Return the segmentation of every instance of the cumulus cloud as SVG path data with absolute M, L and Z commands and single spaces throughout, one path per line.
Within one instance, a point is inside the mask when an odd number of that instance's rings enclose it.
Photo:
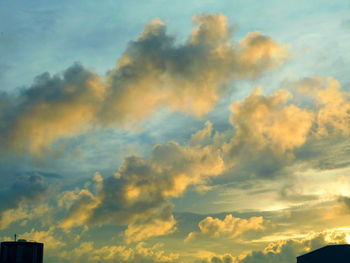
M 223 256 L 218 255 L 205 259 L 200 262 L 205 263 L 227 263 L 231 262 L 240 263 L 263 263 L 267 262 L 272 263 L 286 263 L 295 262 L 297 256 L 301 255 L 329 244 L 341 244 L 346 243 L 346 233 L 339 231 L 327 231 L 329 232 L 311 233 L 307 236 L 303 238 L 295 239 L 288 239 L 270 243 L 269 245 L 262 250 L 258 251 L 252 251 L 246 255 L 234 256 L 230 254 L 222 255 Z
M 310 78 L 288 83 L 288 88 L 292 88 L 293 92 L 284 89 L 280 89 L 273 93 L 267 96 L 263 94 L 262 90 L 259 86 L 247 97 L 240 101 L 235 101 L 231 106 L 232 113 L 230 119 L 231 123 L 235 129 L 235 133 L 229 143 L 223 147 L 234 154 L 239 150 L 245 147 L 250 147 L 254 148 L 256 152 L 264 148 L 269 148 L 274 152 L 278 154 L 282 154 L 290 152 L 304 145 L 308 139 L 319 139 L 323 137 L 335 135 L 348 135 L 350 126 L 349 117 L 349 93 L 341 90 L 340 84 L 336 79 L 319 77 L 320 78 Z
M 145 119 L 160 108 L 166 107 L 171 110 L 184 112 L 198 116 L 202 116 L 211 110 L 220 96 L 227 88 L 230 81 L 259 77 L 263 72 L 276 68 L 288 58 L 287 47 L 258 32 L 250 33 L 236 45 L 231 42 L 232 32 L 224 15 L 209 15 L 194 16 L 195 26 L 188 40 L 181 44 L 176 43 L 176 38 L 166 32 L 166 25 L 158 19 L 151 21 L 136 41 L 131 41 L 114 69 L 103 78 L 78 64 L 71 67 L 61 74 L 50 76 L 47 72 L 36 78 L 33 85 L 23 90 L 16 96 L 0 94 L 0 144 L 3 149 L 19 152 L 26 151 L 39 155 L 58 139 L 75 136 L 96 126 L 101 127 L 114 124 L 124 125 Z
M 3 96 L 0 114 L 0 131 L 1 135 L 0 143 L 3 149 L 19 152 L 29 149 L 32 154 L 39 155 L 54 140 L 61 137 L 70 137 L 86 130 L 92 123 L 97 108 L 101 102 L 104 87 L 102 86 L 98 76 L 90 72 L 80 65 L 76 64 L 65 71 L 62 76 L 57 75 L 51 76 L 47 73 L 42 74 L 36 78 L 33 85 L 29 88 L 21 91 L 18 96 Z
M 318 110 L 298 105 L 291 92 L 281 89 L 266 97 L 258 87 L 246 98 L 231 105 L 232 114 L 230 120 L 233 128 L 229 135 L 229 140 L 222 139 L 218 132 L 212 137 L 212 126 L 210 122 L 206 122 L 206 127 L 194 134 L 188 144 L 181 146 L 173 141 L 163 145 L 154 146 L 151 157 L 147 159 L 136 156 L 127 157 L 115 175 L 107 178 L 96 177 L 97 185 L 96 193 L 83 189 L 72 198 L 73 202 L 68 211 L 68 215 L 62 223 L 62 227 L 67 228 L 84 224 L 98 224 L 107 223 L 127 226 L 125 237 L 128 242 L 138 241 L 150 237 L 172 233 L 176 228 L 176 222 L 172 213 L 173 205 L 170 200 L 179 196 L 191 185 L 198 186 L 203 185 L 211 178 L 224 173 L 232 178 L 232 173 L 250 173 L 246 180 L 256 175 L 271 176 L 294 163 L 296 157 L 293 152 L 304 145 L 308 139 L 314 135 L 312 130 L 318 120 Z M 245 221 L 247 227 L 261 226 L 259 217 L 251 222 L 228 217 L 223 221 L 208 218 L 200 224 L 201 234 L 205 233 L 210 234 L 205 228 L 206 224 L 215 225 L 218 229 L 214 236 L 223 233 L 233 236 L 241 234 L 235 226 L 243 226 Z M 192 236 L 198 235 L 193 232 Z
M 181 146 L 173 141 L 165 145 L 157 145 L 153 148 L 152 155 L 148 160 L 135 156 L 127 157 L 115 175 L 103 179 L 99 176 L 94 176 L 97 183 L 97 189 L 95 194 L 85 189 L 74 195 L 69 195 L 73 201 L 69 208 L 67 216 L 60 226 L 67 228 L 84 224 L 99 224 L 106 223 L 129 226 L 125 232 L 126 242 L 137 241 L 154 236 L 167 234 L 174 231 L 176 222 L 172 213 L 173 206 L 170 199 L 179 196 L 191 185 L 203 184 L 210 177 L 220 174 L 224 166 L 218 150 L 210 146 L 195 148 L 187 146 Z
M 197 133 L 192 134 L 191 138 L 188 144 L 191 145 L 204 145 L 210 143 L 211 143 L 213 128 L 213 126 L 211 122 L 210 121 L 206 121 L 205 124 L 205 128 L 196 132 Z
M 322 136 L 333 134 L 349 135 L 350 129 L 350 103 L 349 101 L 350 93 L 345 91 L 341 91 L 341 85 L 335 78 L 314 77 L 316 78 L 309 78 L 300 80 L 289 84 L 295 87 L 298 93 L 311 98 L 314 100 L 317 112 L 317 133 Z
M 201 260 L 200 262 L 203 263 L 231 263 L 236 262 L 235 259 L 235 257 L 230 254 L 227 254 L 223 255 L 219 255 L 213 256 L 209 258 Z
M 162 243 L 155 243 L 154 245 L 150 246 L 142 242 L 135 244 L 135 246 L 113 245 L 98 246 L 92 241 L 81 241 L 79 235 L 72 238 L 66 235 L 62 236 L 58 228 L 51 226 L 50 229 L 38 231 L 33 228 L 31 231 L 20 234 L 20 238 L 32 241 L 45 243 L 45 258 L 47 262 L 89 262 L 93 263 L 98 262 L 118 262 L 129 263 L 133 262 L 152 263 L 160 262 L 167 263 L 173 263 L 178 262 L 179 254 L 164 251 Z M 12 237 L 2 237 L 3 240 L 12 240 Z
M 82 189 L 78 193 L 70 192 L 66 192 L 61 200 L 60 199 L 61 203 L 64 199 L 70 198 L 69 201 L 71 204 L 67 215 L 64 221 L 61 225 L 64 229 L 68 229 L 74 226 L 78 225 L 78 226 L 85 222 L 91 215 L 93 210 L 99 203 L 97 199 L 90 191 L 86 189 Z
M 223 220 L 216 218 L 208 217 L 199 222 L 198 226 L 201 232 L 191 232 L 188 236 L 185 241 L 193 240 L 198 238 L 209 237 L 219 238 L 220 237 L 235 238 L 242 235 L 245 232 L 252 230 L 257 231 L 262 230 L 266 227 L 263 225 L 264 221 L 263 217 L 253 217 L 246 219 L 235 217 L 229 213 Z
M 283 263 L 287 263 L 295 261 L 296 257 L 300 255 L 319 248 L 329 244 L 341 244 L 346 243 L 346 234 L 341 232 L 323 232 L 321 233 L 313 234 L 310 236 L 303 239 L 293 239 L 272 243 L 268 246 L 262 251 L 254 251 L 241 260 L 237 261 L 240 263 L 256 263 L 260 262 Z
M 268 37 L 257 32 L 250 34 L 235 46 L 230 41 L 233 32 L 228 26 L 226 17 L 222 15 L 203 15 L 194 17 L 195 26 L 188 41 L 181 45 L 176 45 L 174 37 L 167 34 L 165 25 L 159 20 L 155 20 L 148 24 L 138 40 L 131 42 L 121 58 L 115 71 L 109 74 L 108 81 L 110 86 L 108 99 L 105 104 L 104 119 L 113 121 L 116 114 L 120 114 L 120 119 L 125 119 L 131 117 L 143 118 L 159 107 L 166 105 L 171 109 L 191 113 L 197 116 L 202 116 L 212 109 L 220 95 L 227 87 L 229 80 L 253 78 L 258 76 L 265 71 L 275 68 L 288 58 L 287 47 L 279 44 Z
M 260 87 L 256 88 L 249 96 L 239 101 L 235 101 L 231 106 L 230 121 L 234 129 L 221 134 L 226 138 L 219 143 L 223 153 L 223 158 L 228 176 L 224 176 L 221 180 L 233 174 L 240 174 L 246 178 L 250 176 L 274 177 L 278 175 L 286 175 L 296 172 L 287 169 L 295 164 L 304 162 L 303 169 L 307 166 L 306 161 L 312 167 L 316 165 L 320 168 L 347 164 L 344 144 L 350 129 L 349 114 L 349 93 L 342 90 L 339 82 L 333 78 L 315 77 L 291 82 L 284 85 L 288 89 L 280 89 L 269 95 L 264 95 Z M 329 151 L 339 151 L 334 155 L 323 151 L 322 147 L 327 147 Z M 214 137 L 220 137 L 217 133 Z
M 301 107 L 293 100 L 293 94 L 287 90 L 281 89 L 269 95 L 264 95 L 260 87 L 257 87 L 249 96 L 240 101 L 235 101 L 231 106 L 231 112 L 230 121 L 233 127 L 231 132 L 229 138 L 221 143 L 221 147 L 223 152 L 223 157 L 228 174 L 241 174 L 247 179 L 252 176 L 270 177 L 271 178 L 276 176 L 295 159 L 294 151 L 304 145 L 308 139 L 315 117 L 315 113 L 309 109 Z
M 67 259 L 71 261 L 78 262 L 90 262 L 88 263 L 103 262 L 109 263 L 117 262 L 126 263 L 130 262 L 137 263 L 174 263 L 178 261 L 179 254 L 171 253 L 167 254 L 161 249 L 162 245 L 160 244 L 156 244 L 151 247 L 146 247 L 143 242 L 137 244 L 134 248 L 123 246 L 111 246 L 95 247 L 95 243 L 91 242 L 83 242 L 77 247 L 69 251 L 67 250 L 63 251 L 59 256 L 60 261 Z
M 30 175 L 23 174 L 23 175 L 16 177 L 16 181 L 12 185 L 11 187 L 7 188 L 0 192 L 0 200 L 3 200 L 0 203 L 0 229 L 6 228 L 9 224 L 20 219 L 22 219 L 28 216 L 25 209 L 24 210 L 24 205 L 29 204 L 36 203 L 46 197 L 48 193 L 48 186 L 46 185 L 42 176 L 36 174 Z
M 313 113 L 307 109 L 303 109 L 293 104 L 288 104 L 288 101 L 292 99 L 292 94 L 285 90 L 279 90 L 267 97 L 262 93 L 261 88 L 256 88 L 250 96 L 246 98 L 241 102 L 236 100 L 231 106 L 232 115 L 230 119 L 232 124 L 237 130 L 234 140 L 236 140 L 241 143 L 253 144 L 258 150 L 265 147 L 269 147 L 278 153 L 282 153 L 300 146 L 304 144 L 306 140 L 314 118 Z

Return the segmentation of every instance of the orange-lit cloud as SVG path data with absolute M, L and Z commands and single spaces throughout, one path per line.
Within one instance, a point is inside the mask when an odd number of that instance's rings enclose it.
M 203 15 L 194 17 L 196 26 L 193 30 L 189 39 L 185 44 L 175 46 L 175 38 L 167 34 L 165 25 L 158 19 L 148 24 L 137 41 L 131 42 L 119 61 L 116 69 L 108 75 L 107 83 L 108 87 L 108 97 L 104 106 L 102 119 L 108 122 L 120 121 L 124 122 L 131 119 L 142 119 L 158 108 L 166 106 L 173 110 L 186 112 L 198 116 L 202 116 L 212 110 L 216 102 L 231 80 L 244 79 L 255 77 L 282 64 L 288 57 L 287 46 L 284 46 L 257 32 L 250 34 L 236 46 L 231 43 L 232 31 L 229 27 L 226 17 L 222 15 Z
M 68 258 L 77 262 L 87 262 L 91 263 L 104 262 L 109 263 L 118 262 L 125 263 L 129 262 L 140 263 L 173 263 L 177 262 L 179 255 L 174 253 L 166 253 L 161 249 L 161 245 L 157 244 L 151 247 L 147 247 L 145 243 L 138 243 L 134 248 L 123 246 L 105 246 L 98 248 L 95 246 L 94 242 L 82 242 L 78 247 L 72 250 L 65 250 L 58 255 L 58 259 L 64 259 Z
M 313 122 L 314 114 L 310 111 L 288 103 L 292 98 L 292 94 L 285 90 L 279 90 L 267 97 L 262 93 L 261 88 L 256 88 L 250 96 L 246 98 L 241 102 L 236 100 L 231 106 L 232 115 L 230 120 L 232 124 L 237 130 L 236 134 L 234 138 L 240 143 L 245 143 L 254 145 L 257 150 L 268 147 L 279 153 L 283 153 L 287 151 L 301 146 L 306 142 L 308 134 Z
M 0 239 L 11 240 L 14 232 L 21 238 L 45 243 L 45 261 L 49 262 L 194 263 L 295 263 L 295 257 L 328 244 L 350 243 L 350 150 L 350 95 L 345 70 L 336 73 L 340 80 L 322 76 L 289 81 L 283 80 L 301 72 L 325 72 L 335 47 L 328 42 L 329 54 L 316 44 L 317 35 L 296 34 L 295 58 L 286 65 L 288 69 L 280 69 L 290 57 L 289 46 L 275 40 L 291 38 L 282 22 L 283 35 L 269 26 L 269 32 L 274 32 L 274 39 L 257 31 L 236 33 L 224 14 L 205 14 L 193 16 L 193 27 L 186 36 L 169 33 L 168 23 L 156 18 L 149 22 L 123 50 L 116 49 L 121 55 L 105 74 L 96 74 L 93 64 L 90 69 L 78 63 L 55 74 L 44 73 L 35 78 L 32 84 L 9 93 L 0 92 Z M 106 32 L 94 21 L 97 32 L 81 32 L 85 43 L 107 47 L 108 39 L 98 37 Z M 39 11 L 29 10 L 45 20 L 47 12 L 61 12 L 56 8 L 48 10 L 40 7 Z M 82 158 L 71 160 L 71 148 L 79 147 Z M 61 28 L 62 18 L 53 23 Z M 296 63 L 301 54 L 303 65 Z M 67 24 L 73 28 L 82 22 Z M 345 51 L 342 57 L 334 63 L 343 62 Z M 312 60 L 316 53 L 317 67 Z M 110 66 L 99 64 L 96 69 Z M 339 26 L 336 19 L 332 29 Z M 108 29 L 115 32 L 115 24 Z M 29 71 L 20 78 L 28 78 Z M 86 42 L 92 36 L 95 42 Z
M 127 157 L 117 173 L 113 176 L 104 179 L 94 176 L 97 183 L 96 195 L 86 190 L 82 190 L 77 194 L 66 195 L 65 199 L 71 197 L 72 201 L 66 217 L 61 225 L 64 229 L 85 224 L 108 224 L 127 225 L 128 227 L 125 233 L 125 237 L 128 242 L 137 241 L 151 237 L 170 233 L 174 231 L 176 222 L 172 214 L 173 207 L 170 198 L 181 196 L 188 186 L 202 184 L 206 181 L 208 177 L 220 174 L 223 168 L 223 163 L 219 152 L 210 146 L 193 148 L 188 146 L 181 146 L 171 141 L 166 145 L 156 145 L 149 160 L 134 156 Z
M 37 77 L 33 85 L 28 89 L 22 91 L 18 97 L 12 98 L 8 98 L 6 104 L 0 106 L 3 110 L 0 113 L 0 128 L 1 136 L 0 143 L 3 150 L 21 152 L 27 149 L 33 154 L 38 156 L 49 146 L 51 142 L 61 137 L 70 137 L 85 131 L 93 124 L 93 120 L 97 110 L 103 98 L 103 86 L 98 76 L 90 72 L 78 64 L 71 67 L 65 71 L 62 78 L 59 76 L 51 76 L 47 73 Z
M 169 234 L 176 230 L 176 221 L 172 213 L 173 205 L 170 199 L 181 196 L 190 185 L 195 186 L 199 189 L 206 188 L 205 184 L 209 179 L 224 173 L 234 179 L 235 171 L 250 173 L 245 180 L 252 178 L 257 175 L 264 177 L 273 177 L 275 172 L 289 166 L 298 161 L 298 156 L 294 156 L 294 151 L 304 146 L 309 139 L 318 140 L 312 130 L 320 119 L 316 117 L 323 108 L 302 107 L 289 91 L 281 89 L 266 97 L 258 87 L 246 98 L 241 101 L 234 102 L 231 106 L 232 115 L 230 120 L 233 127 L 228 139 L 220 140 L 220 132 L 212 136 L 213 128 L 211 122 L 206 122 L 206 127 L 193 134 L 187 145 L 181 146 L 173 141 L 163 145 L 154 146 L 151 157 L 147 159 L 136 156 L 127 157 L 115 175 L 107 178 L 96 177 L 97 189 L 94 193 L 85 189 L 76 194 L 72 198 L 67 217 L 63 221 L 61 225 L 64 229 L 85 224 L 111 224 L 124 225 L 128 227 L 124 233 L 125 239 L 129 242 L 139 241 L 154 236 Z M 252 222 L 243 219 L 238 221 L 234 218 L 227 218 L 223 221 L 216 219 L 212 223 L 222 222 L 222 226 L 214 236 L 226 231 L 229 227 L 224 225 L 231 224 L 231 228 L 235 228 L 236 223 L 243 229 L 258 229 L 260 220 Z M 202 222 L 201 234 L 207 233 L 204 222 L 210 222 L 210 218 Z M 246 230 L 231 230 L 231 236 L 239 235 Z
M 287 239 L 271 243 L 264 248 L 260 251 L 253 251 L 249 253 L 235 256 L 230 254 L 213 256 L 202 261 L 204 263 L 215 263 L 213 262 L 222 263 L 230 262 L 245 263 L 270 262 L 273 263 L 283 263 L 294 262 L 298 256 L 319 248 L 326 245 L 333 244 L 342 244 L 346 243 L 346 239 L 347 237 L 346 232 L 338 231 L 324 231 L 326 232 L 315 233 L 311 233 L 303 238 L 295 239 Z
M 305 79 L 289 84 L 295 87 L 297 92 L 302 95 L 313 99 L 317 110 L 317 133 L 322 136 L 326 136 L 332 134 L 337 134 L 348 135 L 350 131 L 350 104 L 349 100 L 350 96 L 349 92 L 343 91 L 342 92 L 340 82 L 333 78 L 314 77 L 314 78 Z
M 184 112 L 198 116 L 202 116 L 212 110 L 217 100 L 228 87 L 230 81 L 242 79 L 256 78 L 266 71 L 276 68 L 288 58 L 287 46 L 282 45 L 257 32 L 251 33 L 235 46 L 231 41 L 232 32 L 224 15 L 201 15 L 194 18 L 196 25 L 187 42 L 178 45 L 174 36 L 167 34 L 165 24 L 158 19 L 151 20 L 137 40 L 130 42 L 117 64 L 116 68 L 112 70 L 103 78 L 77 64 L 69 68 L 61 75 L 50 76 L 48 73 L 38 76 L 31 87 L 22 91 L 16 96 L 0 94 L 0 144 L 2 149 L 19 153 L 25 151 L 38 156 L 50 150 L 50 145 L 56 140 L 81 134 L 97 126 L 102 127 L 109 125 L 127 125 L 142 120 L 151 115 L 158 109 L 166 107 L 171 110 Z
M 264 221 L 263 217 L 252 217 L 248 219 L 239 218 L 229 214 L 222 220 L 218 218 L 207 217 L 203 220 L 199 222 L 198 227 L 199 225 L 200 232 L 191 232 L 188 236 L 185 241 L 195 240 L 196 239 L 206 237 L 213 237 L 218 238 L 220 237 L 233 238 L 237 237 L 241 235 L 245 232 L 252 230 L 259 231 L 257 230 L 262 230 L 266 227 L 263 225 Z

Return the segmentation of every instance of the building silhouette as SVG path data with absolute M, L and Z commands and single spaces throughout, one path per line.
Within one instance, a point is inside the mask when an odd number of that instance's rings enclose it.
M 0 263 L 43 263 L 43 247 L 44 247 L 43 243 L 32 242 L 28 242 L 25 240 L 17 240 L 19 241 L 2 242 L 1 244 L 0 259 Z
M 349 263 L 350 261 L 350 245 L 342 244 L 344 245 L 329 245 L 297 257 L 297 263 Z

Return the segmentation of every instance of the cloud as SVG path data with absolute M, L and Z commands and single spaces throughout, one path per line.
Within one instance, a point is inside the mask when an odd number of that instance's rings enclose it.
M 287 263 L 295 261 L 296 257 L 300 255 L 319 248 L 329 244 L 341 244 L 346 243 L 346 234 L 339 232 L 322 232 L 324 233 L 313 234 L 312 236 L 302 239 L 293 239 L 272 243 L 268 246 L 262 251 L 254 251 L 243 259 L 238 261 L 240 263 L 256 263 L 260 262 L 283 263 Z
M 235 101 L 231 106 L 232 113 L 230 119 L 231 123 L 235 129 L 235 133 L 229 144 L 223 147 L 235 154 L 236 152 L 244 147 L 254 147 L 256 152 L 265 148 L 269 148 L 274 152 L 278 154 L 290 153 L 294 150 L 303 146 L 309 139 L 317 140 L 336 135 L 348 135 L 350 121 L 349 116 L 350 104 L 348 100 L 349 93 L 341 90 L 340 82 L 332 78 L 315 77 L 301 80 L 294 82 L 289 82 L 286 86 L 294 91 L 292 92 L 284 89 L 280 89 L 268 96 L 264 95 L 260 87 L 258 87 L 247 97 L 240 101 Z
M 84 189 L 72 196 L 67 216 L 63 221 L 61 226 L 68 229 L 72 227 L 87 224 L 114 224 L 127 226 L 124 236 L 127 242 L 133 242 L 156 236 L 168 234 L 174 232 L 176 228 L 176 221 L 172 215 L 173 205 L 170 199 L 180 197 L 190 185 L 201 189 L 209 180 L 218 180 L 214 184 L 221 181 L 216 175 L 223 175 L 231 181 L 236 180 L 248 181 L 257 175 L 267 178 L 283 174 L 282 170 L 288 176 L 296 171 L 286 170 L 301 160 L 293 153 L 305 145 L 310 138 L 314 140 L 318 139 L 313 130 L 316 125 L 319 108 L 313 109 L 298 103 L 298 98 L 294 98 L 291 92 L 281 89 L 266 97 L 259 88 L 253 91 L 251 95 L 241 101 L 234 102 L 231 106 L 232 114 L 230 119 L 233 129 L 224 134 L 216 133 L 212 136 L 213 128 L 210 122 L 206 122 L 206 127 L 194 134 L 188 144 L 181 146 L 175 142 L 170 142 L 165 145 L 155 145 L 149 160 L 138 156 L 128 156 L 115 175 L 106 178 L 96 177 L 97 187 L 96 192 Z M 233 236 L 242 234 L 235 227 L 259 226 L 260 219 L 254 219 L 256 224 L 252 222 L 227 217 L 224 221 L 209 218 L 201 223 L 201 233 L 211 234 L 206 228 L 206 223 L 210 226 L 215 225 L 218 230 L 213 235 L 225 234 Z
M 177 262 L 179 255 L 174 253 L 165 254 L 165 252 L 159 248 L 161 248 L 161 244 L 157 244 L 152 247 L 146 247 L 144 243 L 138 243 L 134 248 L 122 246 L 104 246 L 99 248 L 95 247 L 95 243 L 91 242 L 82 242 L 78 247 L 71 250 L 70 251 L 66 250 L 62 252 L 59 256 L 60 260 L 69 259 L 75 262 L 87 262 L 91 263 L 100 262 L 104 262 L 108 263 L 117 262 L 126 263 L 130 262 L 137 263 L 154 263 L 158 262 L 169 263 L 173 263 Z
M 338 199 L 338 201 L 340 205 L 337 212 L 335 209 L 336 212 L 344 214 L 349 214 L 350 210 L 350 197 L 348 196 L 339 196 Z
M 80 65 L 76 64 L 64 72 L 62 77 L 58 75 L 51 76 L 47 73 L 42 74 L 36 78 L 33 85 L 29 88 L 21 91 L 17 97 L 2 96 L 4 101 L 0 107 L 4 109 L 0 112 L 0 131 L 1 135 L 0 143 L 4 149 L 20 152 L 28 149 L 32 154 L 39 155 L 53 141 L 61 137 L 70 137 L 86 130 L 92 123 L 97 108 L 101 102 L 104 87 L 102 85 L 98 76 L 90 72 Z
M 286 52 L 287 46 L 282 46 L 268 37 L 260 34 L 258 31 L 248 33 L 244 39 L 238 44 L 238 59 L 240 66 L 242 76 L 258 76 L 263 73 L 267 69 L 274 69 L 283 64 L 289 56 Z
M 298 93 L 313 99 L 317 109 L 317 133 L 322 136 L 327 136 L 333 134 L 349 135 L 350 131 L 350 103 L 348 100 L 350 93 L 345 91 L 341 91 L 341 85 L 336 79 L 332 78 L 317 77 L 305 79 L 288 84 L 295 87 Z
M 220 174 L 224 166 L 219 152 L 212 146 L 199 147 L 181 146 L 173 141 L 165 145 L 157 145 L 153 147 L 152 155 L 148 160 L 135 156 L 125 158 L 117 173 L 113 176 L 105 178 L 94 176 L 97 183 L 96 194 L 92 193 L 86 189 L 81 190 L 78 194 L 69 194 L 72 204 L 68 210 L 68 214 L 60 226 L 67 228 L 84 224 L 105 224 L 128 225 L 125 234 L 126 241 L 130 242 L 137 241 L 154 236 L 172 233 L 176 228 L 176 222 L 172 213 L 173 205 L 169 199 L 179 197 L 191 185 L 199 185 L 205 183 L 208 178 Z
M 84 223 L 91 215 L 94 208 L 98 206 L 98 201 L 94 195 L 87 189 L 83 189 L 76 194 L 73 192 L 66 192 L 62 200 L 70 197 L 70 203 L 74 202 L 70 207 L 67 215 L 64 221 L 61 225 L 64 229 L 68 229 L 76 225 L 80 225 Z
M 185 240 L 186 242 L 200 238 L 207 237 L 218 238 L 220 237 L 235 238 L 242 235 L 245 232 L 252 230 L 259 231 L 257 230 L 262 230 L 266 227 L 262 224 L 264 223 L 263 217 L 252 217 L 248 219 L 239 218 L 229 214 L 223 220 L 216 218 L 208 217 L 199 222 L 198 226 L 201 232 L 191 232 Z
M 171 233 L 175 231 L 176 229 L 176 221 L 173 215 L 170 215 L 165 221 L 163 218 L 157 219 L 159 218 L 154 218 L 153 217 L 152 222 L 142 223 L 144 222 L 133 224 L 129 224 L 126 230 L 125 231 L 126 242 L 129 243 L 133 242 L 147 239 L 151 237 L 158 236 L 166 235 Z
M 51 77 L 48 72 L 37 77 L 32 86 L 23 90 L 17 95 L 0 94 L 0 144 L 2 149 L 19 153 L 27 151 L 37 156 L 49 151 L 52 143 L 62 138 L 68 138 L 86 132 L 95 127 L 104 127 L 108 125 L 128 125 L 145 119 L 161 108 L 188 113 L 200 117 L 212 110 L 217 100 L 228 87 L 231 81 L 245 79 L 256 78 L 266 71 L 271 70 L 281 65 L 288 57 L 287 46 L 278 43 L 258 32 L 250 33 L 236 45 L 231 43 L 232 31 L 228 25 L 226 17 L 222 15 L 208 14 L 194 17 L 195 26 L 188 40 L 181 44 L 176 44 L 176 38 L 166 32 L 166 25 L 158 19 L 151 21 L 145 28 L 137 40 L 130 42 L 117 64 L 104 78 L 78 64 L 73 65 L 62 73 Z
M 45 252 L 53 253 L 57 250 L 61 249 L 67 245 L 62 240 L 58 239 L 56 235 L 55 234 L 55 228 L 56 227 L 52 226 L 46 231 L 36 231 L 35 229 L 31 229 L 31 231 L 29 232 L 24 233 L 20 235 L 20 238 L 27 240 L 32 240 L 32 241 L 44 243 L 45 247 Z
M 279 90 L 267 97 L 262 93 L 261 88 L 256 88 L 250 96 L 246 98 L 241 102 L 236 100 L 231 106 L 232 114 L 230 120 L 232 124 L 236 129 L 236 134 L 234 139 L 241 143 L 252 144 L 259 150 L 265 147 L 269 147 L 273 150 L 279 153 L 283 153 L 289 150 L 299 147 L 304 144 L 306 140 L 313 121 L 314 116 L 312 112 L 292 104 L 288 104 L 288 101 L 292 99 L 292 94 L 285 90 Z
M 288 58 L 287 47 L 282 45 L 259 33 L 249 34 L 236 46 L 230 43 L 232 31 L 228 26 L 226 17 L 222 15 L 204 15 L 193 17 L 196 25 L 188 41 L 183 44 L 175 45 L 176 39 L 172 36 L 167 34 L 165 25 L 158 19 L 154 20 L 145 27 L 144 31 L 137 40 L 129 43 L 128 47 L 119 61 L 116 69 L 109 74 L 107 82 L 109 86 L 108 93 L 108 98 L 104 106 L 103 117 L 105 121 L 115 121 L 117 115 L 117 121 L 125 121 L 131 118 L 143 119 L 157 109 L 166 105 L 173 110 L 186 112 L 198 116 L 202 116 L 210 111 L 231 80 L 252 78 L 261 75 L 264 71 L 272 69 Z
M 44 244 L 44 252 L 45 262 L 63 262 L 59 258 L 59 253 L 66 250 L 71 250 L 74 245 L 73 241 L 76 237 L 72 238 L 67 236 L 63 237 L 59 235 L 59 230 L 54 226 L 52 225 L 48 228 L 38 230 L 34 227 L 30 229 L 30 231 L 22 233 L 22 228 L 16 227 L 16 231 L 12 233 L 17 233 L 17 238 L 26 240 L 30 242 L 39 242 Z M 2 240 L 9 241 L 13 241 L 13 237 L 1 237 Z M 23 229 L 27 230 L 29 228 L 25 227 Z
M 283 84 L 288 89 L 280 89 L 269 95 L 264 95 L 259 86 L 249 96 L 239 101 L 235 101 L 231 106 L 231 115 L 230 119 L 233 129 L 221 134 L 226 138 L 219 143 L 223 153 L 223 159 L 226 167 L 225 176 L 214 179 L 218 181 L 232 179 L 232 174 L 239 174 L 242 180 L 257 176 L 270 178 L 282 175 L 286 176 L 295 173 L 297 169 L 317 168 L 322 169 L 345 166 L 347 165 L 346 152 L 347 136 L 350 130 L 349 104 L 349 93 L 342 90 L 339 82 L 333 78 L 313 77 Z M 322 151 L 324 147 L 328 148 L 327 152 Z M 217 133 L 214 137 L 221 138 Z
M 36 174 L 30 175 L 23 174 L 23 175 L 16 177 L 16 181 L 12 185 L 11 187 L 3 189 L 0 193 L 0 200 L 7 200 L 0 203 L 0 229 L 4 229 L 11 223 L 20 219 L 27 217 L 27 213 L 23 206 L 27 204 L 33 204 L 37 203 L 47 196 L 48 192 L 48 186 L 46 185 L 42 176 Z
M 0 230 L 5 229 L 11 224 L 17 221 L 24 220 L 30 218 L 31 216 L 28 212 L 24 207 L 17 207 L 19 208 L 14 208 L 5 210 L 1 212 L 0 225 Z
M 70 238 L 66 235 L 62 236 L 58 228 L 52 226 L 46 230 L 39 231 L 32 229 L 28 232 L 20 234 L 20 238 L 30 241 L 40 242 L 44 243 L 45 249 L 45 258 L 46 262 L 89 262 L 93 263 L 98 262 L 121 262 L 126 263 L 130 262 L 151 263 L 161 262 L 166 263 L 173 263 L 178 262 L 179 255 L 177 253 L 167 252 L 163 249 L 163 243 L 156 243 L 151 246 L 141 242 L 129 247 L 122 245 L 112 245 L 98 246 L 92 241 L 84 241 L 80 239 L 80 235 Z M 3 240 L 13 240 L 9 237 L 2 237 Z
M 203 263 L 232 263 L 236 262 L 234 257 L 230 254 L 226 254 L 224 255 L 219 255 L 213 256 L 210 258 L 201 260 L 200 262 Z
M 204 145 L 210 143 L 212 138 L 213 125 L 212 124 L 210 121 L 206 121 L 205 124 L 205 128 L 196 132 L 197 133 L 192 134 L 190 141 L 187 143 L 190 145 Z
M 221 142 L 221 146 L 226 169 L 224 178 L 216 180 L 223 180 L 228 177 L 232 180 L 232 174 L 239 174 L 244 181 L 253 176 L 271 178 L 281 174 L 285 168 L 292 164 L 295 159 L 294 151 L 304 145 L 308 140 L 315 118 L 315 113 L 309 109 L 300 107 L 293 99 L 292 93 L 286 90 L 281 89 L 269 95 L 264 95 L 260 87 L 257 87 L 249 96 L 240 101 L 236 101 L 230 106 L 231 111 L 230 122 L 233 127 L 227 139 Z
M 307 236 L 303 238 L 295 239 L 288 239 L 275 242 L 271 243 L 266 247 L 262 250 L 258 251 L 253 251 L 245 255 L 243 254 L 239 256 L 234 256 L 230 254 L 222 255 L 223 256 L 218 255 L 205 259 L 200 262 L 205 263 L 226 263 L 230 262 L 245 263 L 261 263 L 265 262 L 274 263 L 286 263 L 295 262 L 297 256 L 301 255 L 329 244 L 341 244 L 346 243 L 346 233 L 339 231 L 327 231 L 325 232 L 315 233 L 311 233 Z

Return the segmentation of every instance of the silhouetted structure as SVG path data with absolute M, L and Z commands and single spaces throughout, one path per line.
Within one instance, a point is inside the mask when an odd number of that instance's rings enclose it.
M 28 242 L 25 240 L 20 240 L 12 242 L 1 242 L 0 261 L 2 263 L 43 263 L 43 243 L 32 242 Z
M 350 261 L 350 245 L 344 245 L 329 245 L 297 257 L 297 263 L 349 263 Z

